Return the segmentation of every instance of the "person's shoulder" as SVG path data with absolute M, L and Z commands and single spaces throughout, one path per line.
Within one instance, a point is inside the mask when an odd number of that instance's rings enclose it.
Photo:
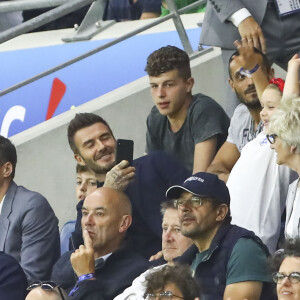
M 152 163 L 153 161 L 157 161 L 163 159 L 170 160 L 172 159 L 171 156 L 162 150 L 154 150 L 156 151 L 151 151 L 149 154 L 145 155 L 142 156 L 133 160 L 133 166 L 136 167 L 141 164 Z
M 206 95 L 200 93 L 195 95 L 194 94 L 192 102 L 190 106 L 190 111 L 193 112 L 197 112 L 201 113 L 202 112 L 206 113 L 211 110 L 212 111 L 215 113 L 223 114 L 229 121 L 229 119 L 221 105 L 215 100 L 212 98 Z
M 16 185 L 16 194 L 22 194 L 23 197 L 31 198 L 35 197 L 42 198 L 44 200 L 46 200 L 46 198 L 38 192 L 30 190 L 29 189 L 25 187 L 20 185 Z
M 139 273 L 139 274 L 143 272 L 148 269 L 151 265 L 149 261 L 143 256 L 135 251 L 130 248 L 132 247 L 125 247 L 121 247 L 121 248 L 115 252 L 112 253 L 112 255 L 108 257 L 106 264 L 108 264 L 112 270 L 116 265 L 120 271 L 120 273 L 122 269 L 133 272 L 134 271 Z
M 247 106 L 242 103 L 240 103 L 235 109 L 233 115 L 233 117 L 247 116 L 251 116 L 251 115 L 247 107 Z
M 7 196 L 13 199 L 13 205 L 28 210 L 33 207 L 52 209 L 49 203 L 45 197 L 41 194 L 39 192 L 33 191 L 28 189 L 23 186 L 16 185 L 15 181 L 11 182 L 12 188 L 10 187 L 7 193 Z
M 194 95 L 193 94 L 193 99 L 191 105 L 192 106 L 203 106 L 208 105 L 217 106 L 219 107 L 220 105 L 212 98 L 211 97 L 201 93 L 199 93 Z
M 257 238 L 253 238 L 243 237 L 239 238 L 233 248 L 233 251 L 236 251 L 240 253 L 249 253 L 249 255 L 254 255 L 255 253 L 259 253 L 264 256 L 267 257 L 268 253 L 268 251 L 261 241 L 260 242 L 256 236 L 255 237 Z

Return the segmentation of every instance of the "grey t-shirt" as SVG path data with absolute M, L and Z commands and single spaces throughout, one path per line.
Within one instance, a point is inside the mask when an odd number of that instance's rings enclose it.
M 254 127 L 254 121 L 247 107 L 243 104 L 239 104 L 236 108 L 233 115 L 231 119 L 230 126 L 228 130 L 228 134 L 227 141 L 231 143 L 236 145 L 240 153 L 245 145 L 249 142 L 253 140 L 257 135 L 257 134 L 261 132 L 263 128 L 263 124 L 261 121 L 255 130 Z
M 149 153 L 155 150 L 163 150 L 172 155 L 192 173 L 193 167 L 195 145 L 211 138 L 217 135 L 217 149 L 219 149 L 226 139 L 228 127 L 230 122 L 228 117 L 221 106 L 211 98 L 202 94 L 195 95 L 188 109 L 187 116 L 180 130 L 174 133 L 170 130 L 169 123 L 167 116 L 161 115 L 155 105 L 147 117 L 146 152 Z

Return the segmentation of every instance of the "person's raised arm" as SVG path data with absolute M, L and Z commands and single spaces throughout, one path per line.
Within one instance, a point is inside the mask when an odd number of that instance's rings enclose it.
M 288 69 L 283 93 L 283 97 L 290 96 L 299 96 L 300 94 L 299 79 L 300 63 L 300 59 L 296 53 L 290 60 L 288 64 Z
M 245 71 L 251 70 L 255 70 L 251 75 L 253 82 L 255 86 L 258 97 L 260 100 L 262 94 L 269 82 L 269 79 L 265 69 L 263 69 L 263 58 L 261 54 L 255 51 L 253 47 L 256 47 L 252 41 L 248 42 L 244 37 L 241 41 L 235 41 L 234 43 L 240 55 L 233 58 L 241 65 L 242 65 Z

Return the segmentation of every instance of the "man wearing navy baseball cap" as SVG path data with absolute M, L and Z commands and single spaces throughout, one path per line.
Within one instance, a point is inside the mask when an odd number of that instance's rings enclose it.
M 264 299 L 277 299 L 272 291 L 271 278 L 267 268 L 268 249 L 254 233 L 243 228 L 231 224 L 230 207 L 230 196 L 226 184 L 214 174 L 199 172 L 186 179 L 182 184 L 170 187 L 166 192 L 166 196 L 174 200 L 174 206 L 178 209 L 182 234 L 193 239 L 194 243 L 177 261 L 181 263 L 190 264 L 195 276 L 200 282 L 203 288 L 203 295 L 205 300 L 238 299 L 249 299 L 253 300 Z

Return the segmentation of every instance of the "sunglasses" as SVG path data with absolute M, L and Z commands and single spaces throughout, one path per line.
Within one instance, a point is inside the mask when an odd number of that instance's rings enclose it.
M 40 287 L 44 290 L 49 291 L 54 290 L 52 289 L 58 288 L 58 290 L 60 294 L 62 300 L 66 300 L 65 299 L 63 295 L 62 291 L 60 287 L 57 283 L 50 281 L 33 281 L 27 288 L 27 290 L 30 291 L 35 288 Z

